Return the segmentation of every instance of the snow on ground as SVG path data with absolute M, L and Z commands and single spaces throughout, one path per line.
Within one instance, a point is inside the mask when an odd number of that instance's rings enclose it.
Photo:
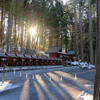
M 82 65 L 79 67 L 84 68 L 88 68 L 90 66 L 87 64 L 83 64 L 85 65 Z
M 80 65 L 80 66 L 87 65 L 89 64 L 85 62 L 81 62 Z
M 85 64 L 79 67 L 84 68 L 90 69 L 95 68 L 95 65 L 90 65 L 92 64 L 87 65 L 89 64 Z
M 11 67 L 7 68 L 6 66 L 5 70 L 7 71 L 12 70 L 12 71 L 23 70 L 27 70 L 31 69 L 29 70 L 34 69 L 43 69 L 47 68 L 45 69 L 50 68 L 62 68 L 64 66 L 62 65 L 57 65 L 53 66 L 30 66 L 26 67 L 28 66 L 20 67 L 15 66 L 17 67 Z M 3 71 L 3 67 L 1 67 L 0 69 L 1 73 Z
M 95 65 L 92 65 L 85 62 L 81 62 L 75 61 L 70 63 L 74 66 L 80 66 L 81 68 L 85 68 L 90 69 L 95 68 Z
M 93 95 L 86 93 L 84 95 L 77 99 L 78 100 L 93 100 Z
M 13 89 L 19 87 L 21 86 L 17 84 L 16 85 L 12 85 L 14 84 L 7 82 L 3 82 L 5 83 L 0 82 L 0 92 L 7 91 L 5 90 Z
M 79 62 L 75 61 L 73 62 L 71 62 L 71 64 L 76 66 L 79 65 Z
M 87 65 L 89 64 L 85 62 L 81 62 L 75 61 L 73 62 L 71 62 L 71 64 L 77 66 L 77 65 L 84 66 L 82 65 Z
M 91 63 L 88 68 L 91 69 L 91 68 L 95 68 L 95 65 L 91 65 Z
M 92 84 L 86 84 L 83 86 L 88 87 L 94 87 L 94 85 Z
M 85 93 L 85 91 L 82 91 L 78 96 L 76 100 L 93 100 L 93 95 L 91 94 Z

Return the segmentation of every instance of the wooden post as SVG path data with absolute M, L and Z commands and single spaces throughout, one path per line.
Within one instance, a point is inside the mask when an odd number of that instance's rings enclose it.
M 5 63 L 3 66 L 3 74 L 2 83 L 4 83 L 4 79 L 5 73 Z

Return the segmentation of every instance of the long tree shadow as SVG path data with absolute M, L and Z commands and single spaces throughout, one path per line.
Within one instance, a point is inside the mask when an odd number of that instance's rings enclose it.
M 22 89 L 20 96 L 18 100 L 35 100 L 33 99 L 37 100 L 39 100 L 34 98 L 38 98 L 38 94 L 37 94 L 35 86 L 33 85 L 33 81 L 31 77 L 32 76 L 28 76 L 28 77 L 25 82 Z
M 62 91 L 63 89 L 64 93 L 67 93 L 65 94 L 69 96 L 70 99 L 71 97 L 71 100 L 75 99 L 76 97 L 75 98 L 77 92 L 77 96 L 80 92 L 80 90 L 77 90 L 76 87 L 70 86 L 69 87 L 70 83 L 68 84 L 63 84 L 64 82 L 60 80 L 60 76 L 53 73 L 46 73 L 50 76 L 48 77 L 52 77 L 52 81 L 55 82 L 56 85 L 61 88 Z
M 94 80 L 95 76 L 94 78 L 95 72 L 94 74 L 95 71 L 94 70 L 92 71 L 90 70 L 89 72 L 85 73 L 76 73 L 78 78 L 90 81 L 92 83 L 94 83 Z M 74 76 L 74 74 L 71 75 Z
M 43 73 L 37 74 L 35 75 L 35 79 L 32 79 L 32 77 L 30 74 L 29 76 L 26 80 L 24 77 L 26 76 L 22 76 L 23 80 L 21 81 L 25 81 L 23 87 L 21 87 L 16 89 L 10 90 L 12 91 L 8 90 L 7 92 L 2 93 L 2 96 L 9 95 L 10 97 L 14 97 L 13 96 L 12 92 L 17 95 L 15 99 L 14 100 L 73 100 L 74 98 L 74 93 L 76 94 L 77 91 L 79 93 L 84 90 L 85 91 L 89 93 L 91 93 L 91 91 L 86 88 L 85 88 L 81 85 L 75 81 L 75 73 L 79 73 L 87 71 L 91 71 L 90 70 L 86 70 L 85 68 L 85 70 L 81 69 L 77 70 L 77 67 L 76 69 L 74 68 L 68 70 L 69 69 L 65 68 L 67 70 L 62 69 L 61 70 L 59 69 L 52 71 L 52 70 L 45 72 L 47 71 L 43 71 Z M 93 71 L 88 73 L 90 74 L 88 75 L 91 75 L 87 77 L 87 74 L 78 74 L 77 77 L 78 77 L 78 81 L 82 80 L 82 82 L 86 81 L 92 81 L 93 83 L 93 79 L 89 80 L 88 80 L 89 78 L 89 77 L 93 75 L 94 72 Z M 62 81 L 60 81 L 60 77 L 62 76 L 63 77 Z M 49 81 L 49 78 L 52 77 L 51 81 Z M 17 72 L 18 75 L 14 77 L 20 76 L 19 75 L 19 72 L 18 74 Z M 9 100 L 8 96 L 7 99 L 8 100 Z M 41 80 L 40 78 L 41 75 Z M 19 80 L 18 78 L 17 81 Z M 13 98 L 11 99 L 12 100 L 13 100 Z
M 90 91 L 86 88 L 79 84 L 78 81 L 75 81 L 75 76 L 73 76 L 67 73 L 66 75 L 66 73 L 61 71 L 61 73 L 52 72 L 55 74 L 59 76 L 62 76 L 63 78 L 63 82 L 62 82 L 65 86 L 66 84 L 69 85 L 71 88 L 72 86 L 74 90 L 75 88 L 80 91 L 84 91 L 83 90 L 91 94 L 91 91 Z M 69 75 L 69 76 L 68 77 L 68 75 Z M 82 78 L 82 80 L 83 80 L 83 79 Z
M 94 82 L 94 74 L 95 70 L 93 69 L 88 69 L 76 68 L 78 67 L 75 68 L 71 67 L 73 68 L 69 67 L 71 68 L 66 68 L 66 70 L 60 70 L 58 71 L 62 71 L 66 73 L 70 74 L 74 76 L 76 74 L 77 74 L 79 78 L 83 79 L 88 80 L 91 82 Z M 85 73 L 87 74 L 84 74 Z
M 40 92 L 42 92 L 40 93 L 44 99 L 43 100 L 49 100 L 50 99 L 48 93 L 45 91 L 45 89 L 42 87 L 41 83 L 38 80 L 40 80 L 41 81 L 42 77 L 41 77 L 41 80 L 40 77 L 38 79 L 36 78 L 33 82 L 35 86 L 37 85 L 37 87 L 39 87 L 41 91 L 38 92 L 38 93 Z M 39 98 L 35 100 L 42 100 L 41 98 Z M 40 75 L 39 75 L 40 76 Z M 35 77 L 36 77 L 36 76 Z M 39 90 L 39 89 L 38 89 Z
M 68 73 L 65 71 L 61 71 L 64 73 L 66 73 L 74 77 L 75 77 L 75 73 L 79 79 L 82 79 L 88 81 L 88 82 L 93 84 L 94 82 L 94 70 L 84 70 L 86 71 L 82 70 L 84 71 L 78 72 L 74 71 L 73 73 Z M 54 71 L 54 73 L 56 72 L 58 71 Z M 58 72 L 60 72 L 59 70 Z
M 45 80 L 43 79 L 44 77 L 43 75 L 39 76 L 41 75 L 36 75 L 37 85 L 38 83 L 40 87 L 41 85 L 43 92 L 44 90 L 45 96 L 46 99 L 44 100 L 57 100 L 56 96 L 51 92 L 54 92 L 50 90 L 53 90 L 49 88 L 51 88 L 51 85 L 50 84 L 45 82 L 46 79 L 45 77 Z M 41 80 L 40 78 L 41 76 Z
M 44 75 L 49 81 L 53 86 L 59 94 L 58 95 L 60 94 L 62 100 L 73 100 L 75 98 L 72 98 L 72 97 L 69 93 L 64 90 L 64 88 L 63 88 L 58 84 L 60 83 L 57 83 L 52 77 L 50 81 L 50 79 L 51 75 L 50 77 L 46 72 Z M 58 93 L 55 92 L 54 94 L 56 95 Z M 57 99 L 59 100 L 59 95 Z

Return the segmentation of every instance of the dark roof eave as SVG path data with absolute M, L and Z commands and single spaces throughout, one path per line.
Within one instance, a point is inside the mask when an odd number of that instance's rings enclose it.
M 9 56 L 3 55 L 5 56 L 0 56 L 0 57 L 4 57 L 5 58 Z
M 45 54 L 51 54 L 60 53 L 58 52 L 50 52 L 46 53 L 45 51 Z
M 75 56 L 77 54 L 65 54 L 68 56 Z

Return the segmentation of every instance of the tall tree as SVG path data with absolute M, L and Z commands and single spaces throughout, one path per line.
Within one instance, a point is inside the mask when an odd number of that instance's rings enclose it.
M 93 43 L 92 32 L 93 34 L 92 29 L 92 23 L 91 10 L 91 4 L 90 0 L 88 1 L 89 7 L 89 38 L 90 44 L 89 42 L 90 48 L 90 63 L 93 64 L 94 63 L 93 50 Z
M 74 10 L 74 17 L 75 25 L 74 23 L 75 33 L 75 39 L 76 51 L 76 57 L 77 55 L 76 59 L 78 60 L 78 51 L 79 53 L 78 48 L 78 38 L 77 25 L 77 20 L 76 7 L 76 0 L 73 0 Z
M 81 60 L 84 61 L 84 58 L 83 49 L 84 51 L 83 46 L 83 40 L 82 27 L 82 0 L 80 0 L 79 3 L 79 26 L 80 38 L 80 44 L 81 50 L 80 48 L 81 52 Z
M 96 41 L 96 62 L 95 63 L 96 67 L 95 72 L 95 77 L 94 90 L 94 100 L 100 100 L 100 0 L 97 0 L 97 28 Z
M 0 37 L 0 42 L 2 42 L 3 38 L 3 30 L 4 26 L 3 28 L 4 16 L 4 12 L 5 0 L 2 0 L 2 5 L 1 9 L 2 7 L 1 12 L 1 25 L 0 34 L 1 32 Z
M 23 53 L 23 39 L 24 27 L 24 18 L 22 19 L 21 30 L 21 53 Z
M 8 30 L 6 39 L 7 43 L 7 51 L 9 51 L 9 50 L 11 39 L 12 26 L 13 14 L 12 16 L 13 8 L 14 0 L 11 0 L 9 13 L 8 16 L 9 16 L 8 21 Z

